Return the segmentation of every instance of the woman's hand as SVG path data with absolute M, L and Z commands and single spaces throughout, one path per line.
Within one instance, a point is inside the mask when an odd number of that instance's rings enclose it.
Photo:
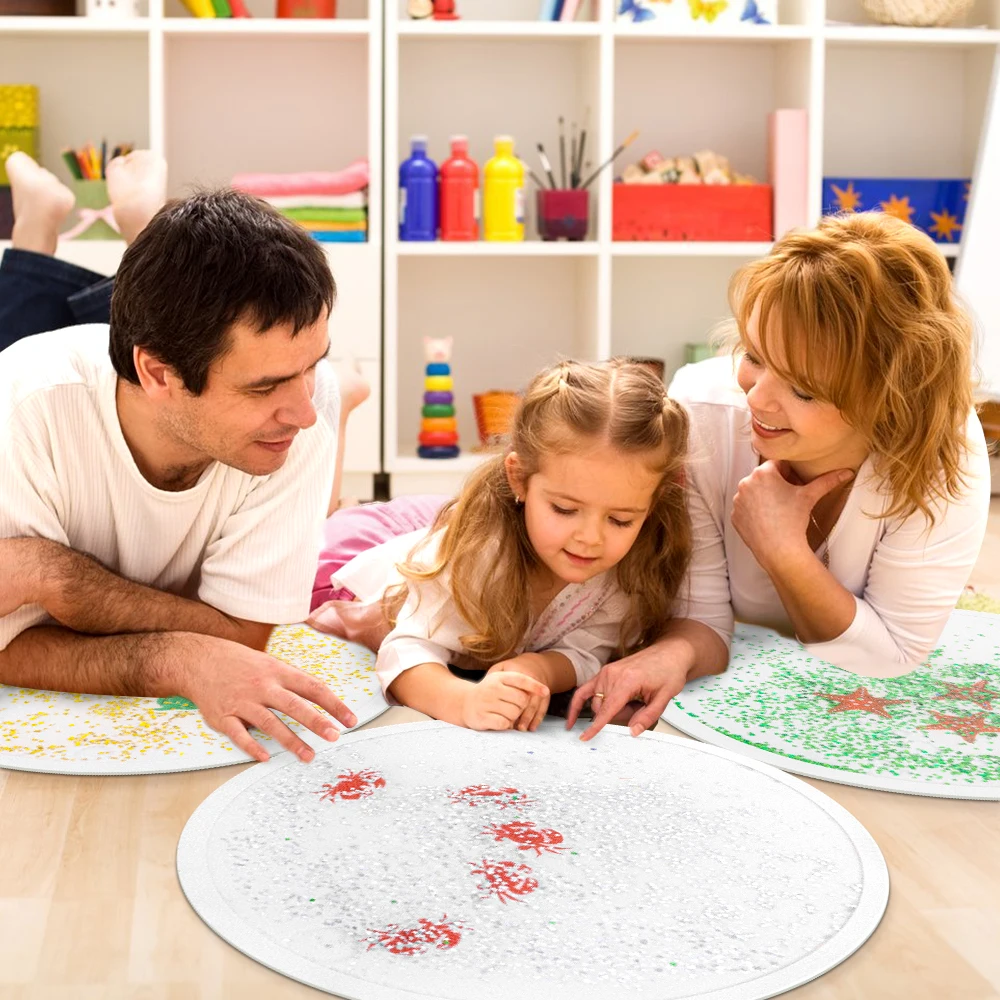
M 473 684 L 467 682 L 468 690 L 464 692 L 461 716 L 463 726 L 475 730 L 507 730 L 513 728 L 525 714 L 531 704 L 538 699 L 544 699 L 547 705 L 549 693 L 545 685 L 533 677 L 511 670 L 498 670 L 492 668 L 480 682 Z
M 629 722 L 629 728 L 633 736 L 637 736 L 646 730 L 655 726 L 670 700 L 682 689 L 688 678 L 689 666 L 685 658 L 677 655 L 670 655 L 673 651 L 669 646 L 653 645 L 621 660 L 607 665 L 593 678 L 577 689 L 567 713 L 566 729 L 572 729 L 585 702 L 589 697 L 595 714 L 594 720 L 580 738 L 584 741 L 591 739 L 631 701 L 641 701 L 645 705 L 633 714 Z
M 793 482 L 794 475 L 785 462 L 766 461 L 741 480 L 733 500 L 731 519 L 733 526 L 762 567 L 770 574 L 772 567 L 811 551 L 807 538 L 807 533 L 811 512 L 821 498 L 853 478 L 854 474 L 849 468 L 827 473 L 804 485 Z

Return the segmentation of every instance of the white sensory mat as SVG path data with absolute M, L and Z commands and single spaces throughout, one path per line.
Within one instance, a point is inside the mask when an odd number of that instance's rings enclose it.
M 542 996 L 549 1000 L 755 1000 L 779 994 L 822 974 L 846 959 L 870 937 L 888 904 L 888 873 L 878 847 L 858 821 L 826 796 L 783 772 L 689 740 L 650 733 L 635 740 L 621 727 L 609 727 L 587 745 L 554 720 L 531 732 L 480 733 L 436 722 L 391 726 L 349 735 L 305 765 L 287 756 L 247 770 L 220 787 L 199 806 L 182 832 L 177 855 L 178 879 L 192 907 L 215 932 L 251 958 L 289 977 L 351 1000 L 501 1000 Z
M 724 674 L 691 681 L 672 701 L 662 718 L 690 736 L 797 774 L 878 790 L 952 798 L 1000 800 L 1000 615 L 961 610 L 952 612 L 939 644 L 923 665 L 903 677 L 884 679 L 858 676 L 811 657 L 799 643 L 757 626 L 737 625 L 729 668 Z
M 0 768 L 79 775 L 122 775 L 194 770 L 247 762 L 250 758 L 227 739 L 207 726 L 193 703 L 182 698 L 153 698 L 82 695 L 0 686 Z M 359 727 L 382 714 L 388 707 L 374 672 L 375 655 L 364 647 L 319 632 L 305 625 L 288 625 L 275 628 L 266 651 L 322 679 L 357 714 Z M 306 742 L 318 750 L 331 745 L 295 722 L 292 726 Z M 254 730 L 254 734 L 272 755 L 285 752 L 281 745 Z

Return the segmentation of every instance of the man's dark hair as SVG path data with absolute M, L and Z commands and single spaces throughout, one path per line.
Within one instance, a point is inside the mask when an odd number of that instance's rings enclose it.
M 318 321 L 336 300 L 336 287 L 323 249 L 306 231 L 255 197 L 230 189 L 203 192 L 168 204 L 160 210 L 125 252 L 115 279 L 110 318 L 110 356 L 118 376 L 139 385 L 132 349 L 139 345 L 177 372 L 187 390 L 197 396 L 205 389 L 210 365 L 229 350 L 228 331 L 236 321 L 249 321 L 261 333 L 279 324 L 291 324 L 293 335 Z

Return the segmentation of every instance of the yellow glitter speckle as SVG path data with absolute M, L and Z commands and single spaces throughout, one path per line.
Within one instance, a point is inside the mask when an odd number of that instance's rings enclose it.
M 0 686 L 0 764 L 16 765 L 18 758 L 79 765 L 91 760 L 129 762 L 150 758 L 150 768 L 159 760 L 163 768 L 177 768 L 181 757 L 192 766 L 205 759 L 242 753 L 231 742 L 208 727 L 199 713 L 190 709 L 163 708 L 163 699 L 112 697 L 33 690 Z M 385 707 L 374 673 L 374 655 L 358 646 L 321 634 L 302 624 L 275 628 L 268 653 L 321 679 L 355 710 L 377 699 L 366 715 L 371 718 Z M 294 730 L 303 728 L 282 717 Z

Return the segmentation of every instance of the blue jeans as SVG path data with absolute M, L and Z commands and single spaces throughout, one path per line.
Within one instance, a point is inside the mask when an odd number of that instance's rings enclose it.
M 0 351 L 21 338 L 39 333 L 85 323 L 109 322 L 113 279 L 48 255 L 17 249 L 7 249 L 0 260 Z

